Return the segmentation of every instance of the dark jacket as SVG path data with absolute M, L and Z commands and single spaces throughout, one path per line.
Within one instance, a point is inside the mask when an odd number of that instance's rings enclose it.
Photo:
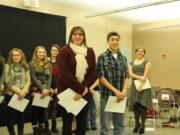
M 72 50 L 69 45 L 64 46 L 66 47 L 61 48 L 61 49 L 58 55 L 57 60 L 59 67 L 60 73 L 59 71 L 60 75 L 58 78 L 58 91 L 59 93 L 63 91 L 68 88 L 70 88 L 74 90 L 76 92 L 80 94 L 82 94 L 85 89 L 85 87 L 89 88 L 94 82 L 96 78 L 96 60 L 94 52 L 92 48 L 88 48 L 87 50 L 87 54 L 86 58 L 88 65 L 87 71 L 84 78 L 84 81 L 81 83 L 78 81 L 75 75 L 76 75 L 76 65 L 75 54 Z M 88 91 L 88 93 L 84 98 L 88 100 L 90 98 L 90 94 Z

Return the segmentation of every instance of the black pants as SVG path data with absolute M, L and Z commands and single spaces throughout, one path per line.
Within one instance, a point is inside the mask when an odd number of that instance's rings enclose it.
M 18 134 L 23 133 L 24 125 L 24 115 L 25 117 L 24 113 L 18 111 L 12 108 L 7 105 L 7 116 L 8 114 L 7 125 L 8 131 L 10 135 L 14 135 L 15 134 L 14 127 L 15 118 L 17 118 L 17 124 L 18 130 Z M 8 104 L 12 96 L 6 95 L 5 98 L 5 103 Z
M 139 127 L 139 124 L 143 129 L 145 127 L 145 123 L 146 117 L 147 108 L 143 106 L 139 103 L 136 102 L 134 105 L 134 109 L 135 121 L 135 126 L 138 127 Z M 141 116 L 141 125 L 139 121 L 139 120 Z
M 56 123 L 57 109 L 58 105 L 57 107 L 58 103 L 58 100 L 57 95 L 53 95 L 53 99 L 50 103 L 48 107 L 45 111 L 45 127 L 48 128 L 49 128 L 48 119 L 49 113 L 51 113 L 51 116 L 50 114 L 52 121 L 52 128 L 56 128 Z
M 32 106 L 32 126 L 35 127 L 39 125 L 43 125 L 45 120 L 45 116 L 44 118 L 45 114 L 44 116 L 45 112 L 45 108 L 34 106 Z
M 80 112 L 76 117 L 76 121 L 77 125 L 75 135 L 85 135 L 86 129 L 87 116 L 88 110 L 88 105 L 86 105 Z M 62 131 L 62 135 L 72 135 L 72 126 L 73 116 L 74 118 L 73 114 L 69 113 L 62 107 L 62 114 L 63 124 Z

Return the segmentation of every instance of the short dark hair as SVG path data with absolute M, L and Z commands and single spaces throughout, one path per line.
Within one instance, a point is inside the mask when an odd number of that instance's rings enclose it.
M 120 39 L 120 37 L 119 33 L 112 31 L 113 32 L 109 32 L 107 36 L 107 42 L 110 38 L 110 37 L 114 36 L 118 36 Z

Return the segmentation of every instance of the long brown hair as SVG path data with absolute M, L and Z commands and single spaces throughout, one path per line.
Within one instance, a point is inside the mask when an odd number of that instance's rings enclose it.
M 24 53 L 21 49 L 17 48 L 14 48 L 10 50 L 8 59 L 7 64 L 11 65 L 12 64 L 14 63 L 12 57 L 13 52 L 17 51 L 18 52 L 20 53 L 21 57 L 20 63 L 19 63 L 25 70 L 26 72 L 29 68 L 29 67 L 27 63 L 26 58 Z
M 36 71 L 40 71 L 40 64 L 37 57 L 37 51 L 40 49 L 44 49 L 46 53 L 44 58 L 42 62 L 44 67 L 45 71 L 46 74 L 50 74 L 50 66 L 49 61 L 47 56 L 47 52 L 45 47 L 41 45 L 38 45 L 35 49 L 33 54 L 32 61 L 34 65 Z
M 52 49 L 53 47 L 57 48 L 59 53 L 60 45 L 58 44 L 52 44 L 51 46 L 50 52 Z M 51 52 L 50 53 L 50 59 L 52 56 Z
M 84 37 L 83 42 L 82 43 L 86 46 L 87 46 L 86 39 L 86 37 L 84 29 L 80 26 L 76 26 L 74 27 L 73 27 L 70 33 L 69 37 L 68 44 L 73 43 L 72 39 L 72 35 L 77 31 L 81 31 Z

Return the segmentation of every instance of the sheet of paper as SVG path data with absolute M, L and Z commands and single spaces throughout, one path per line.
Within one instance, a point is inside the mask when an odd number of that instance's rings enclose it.
M 87 103 L 87 101 L 82 98 L 80 100 L 76 101 L 73 99 L 76 93 L 71 89 L 69 88 L 67 89 L 61 93 L 57 96 L 59 98 L 59 102 L 58 103 L 65 108 L 67 112 L 70 112 L 76 116 L 82 109 Z
M 95 91 L 94 95 L 93 93 L 93 99 L 96 105 L 96 107 L 100 107 L 100 95 L 98 91 Z
M 109 96 L 105 109 L 105 112 L 111 112 L 120 113 L 124 113 L 125 111 L 127 97 L 125 97 L 122 101 L 118 102 L 117 101 L 117 97 L 115 96 Z
M 5 97 L 0 95 L 0 104 L 3 102 L 4 98 Z
M 41 94 L 37 93 L 36 94 L 35 92 L 34 97 L 32 104 L 34 106 L 42 107 L 43 108 L 47 108 L 49 104 L 51 97 L 50 96 L 46 96 L 42 98 L 41 96 L 43 96 Z
M 18 99 L 18 95 L 16 94 L 14 94 L 8 104 L 8 106 L 13 108 L 21 112 L 25 112 L 24 111 L 27 106 L 29 102 L 29 100 L 24 98 L 20 100 Z
M 149 80 L 147 79 L 142 88 L 143 89 L 147 89 L 151 88 L 151 86 Z M 138 89 L 141 82 L 140 80 L 134 80 L 135 85 L 137 89 Z
M 170 98 L 169 99 L 169 94 L 162 94 L 161 97 L 162 100 L 169 100 Z

